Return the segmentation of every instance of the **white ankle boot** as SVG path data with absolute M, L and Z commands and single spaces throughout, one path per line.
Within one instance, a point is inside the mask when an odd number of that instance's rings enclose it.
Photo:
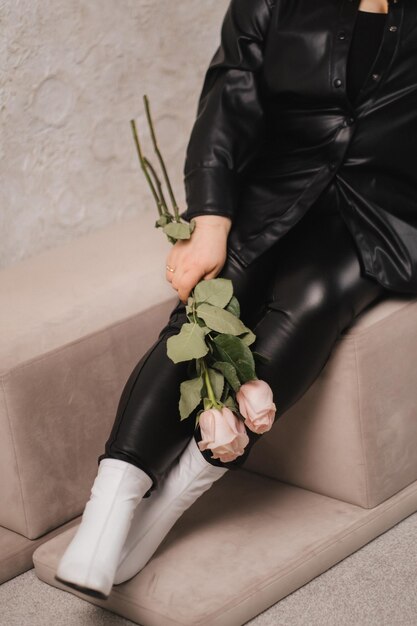
M 210 464 L 203 456 L 193 436 L 180 456 L 160 482 L 157 489 L 147 498 L 142 500 L 135 511 L 130 530 L 123 548 L 114 580 L 114 584 L 119 584 L 131 578 L 141 570 L 152 556 L 166 535 L 183 512 L 218 479 L 228 471 L 228 467 L 221 467 Z
M 148 474 L 132 464 L 119 459 L 105 458 L 100 461 L 98 472 L 91 490 L 91 496 L 85 507 L 80 523 L 74 536 L 60 560 L 55 577 L 58 581 L 92 596 L 104 599 L 110 594 L 121 551 L 129 531 L 135 508 L 154 482 Z

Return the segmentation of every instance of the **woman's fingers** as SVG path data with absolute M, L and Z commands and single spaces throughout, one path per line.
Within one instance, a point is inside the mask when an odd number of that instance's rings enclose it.
M 206 272 L 203 268 L 193 268 L 182 273 L 178 278 L 174 278 L 172 284 L 177 291 L 179 297 L 185 305 L 187 302 L 188 298 L 192 290 L 203 277 L 205 276 Z
M 167 268 L 166 269 L 166 280 L 171 283 L 172 283 L 173 275 L 175 273 Z
M 209 280 L 217 277 L 224 265 L 225 260 L 222 264 L 218 265 L 212 270 L 204 275 L 204 279 L 207 280 Z
M 227 230 L 221 226 L 213 227 L 203 221 L 203 225 L 199 224 L 191 239 L 177 241 L 171 249 L 166 259 L 166 279 L 177 292 L 182 302 L 186 303 L 191 291 L 202 278 L 209 279 L 216 277 L 226 261 Z
M 173 278 L 175 273 L 178 272 L 178 268 L 175 266 L 178 264 L 176 259 L 175 258 L 176 255 L 173 255 L 171 251 L 166 260 L 166 278 L 168 282 L 172 283 Z
M 186 303 L 192 290 L 201 279 L 208 280 L 217 276 L 221 268 L 217 265 L 214 269 L 195 265 L 191 268 L 182 271 L 182 266 L 179 262 L 175 268 L 175 272 L 172 272 L 167 269 L 166 274 L 167 279 L 170 283 L 173 289 L 177 291 L 179 297 L 183 303 Z
M 172 272 L 171 272 L 167 270 L 166 271 L 166 280 L 171 283 L 172 283 Z

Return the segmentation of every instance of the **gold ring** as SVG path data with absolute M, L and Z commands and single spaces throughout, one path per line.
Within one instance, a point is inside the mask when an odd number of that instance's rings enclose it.
M 172 268 L 168 265 L 166 265 L 166 269 L 169 271 L 174 272 L 175 270 L 176 269 Z

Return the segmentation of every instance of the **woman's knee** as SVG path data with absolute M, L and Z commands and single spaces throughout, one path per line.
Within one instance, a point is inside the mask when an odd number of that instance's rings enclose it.
M 282 313 L 293 326 L 302 326 L 308 324 L 312 330 L 317 326 L 329 325 L 327 330 L 337 335 L 353 322 L 356 315 L 382 293 L 382 288 L 372 279 L 364 275 L 358 254 L 350 235 L 339 219 L 333 226 L 339 226 L 328 231 L 332 241 L 328 243 L 322 239 L 323 233 L 316 238 L 313 231 L 309 240 L 303 231 L 293 247 L 289 256 L 278 264 L 264 309 Z
M 299 271 L 294 277 L 290 274 L 282 276 L 281 280 L 275 281 L 274 290 L 265 303 L 265 316 L 269 314 L 271 322 L 268 326 L 269 333 L 275 324 L 277 332 L 281 331 L 285 335 L 297 334 L 304 332 L 308 334 L 325 328 L 325 334 L 334 334 L 338 332 L 341 321 L 341 303 L 340 292 L 334 281 L 330 280 L 327 273 L 319 270 L 315 271 L 310 266 L 305 273 Z M 260 318 L 254 330 L 255 334 L 261 333 L 266 326 Z

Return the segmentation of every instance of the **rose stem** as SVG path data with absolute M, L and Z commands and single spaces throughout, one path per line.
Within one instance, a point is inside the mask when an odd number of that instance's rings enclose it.
M 148 99 L 145 94 L 143 97 L 145 103 L 146 113 L 153 143 L 155 151 L 158 157 L 164 176 L 165 181 L 168 188 L 169 193 L 173 207 L 175 216 L 175 220 L 178 222 L 180 221 L 179 214 L 179 209 L 176 202 L 167 171 L 164 162 L 163 158 L 160 151 L 158 147 L 153 124 L 151 117 L 150 108 Z
M 203 370 L 204 378 L 206 385 L 209 398 L 215 408 L 220 409 L 222 408 L 222 404 L 218 402 L 217 401 L 214 394 L 209 377 L 208 370 L 205 363 L 204 358 L 200 359 L 202 370 Z
M 150 187 L 156 203 L 159 215 L 162 216 L 161 205 L 161 201 L 159 197 L 151 179 L 148 173 L 146 165 L 144 161 L 137 132 L 136 126 L 134 120 L 130 120 L 130 122 L 134 138 L 135 144 L 139 159 L 141 167 L 144 173 Z
M 157 186 L 160 199 L 160 204 L 161 210 L 160 214 L 172 216 L 167 206 L 162 187 L 161 182 L 154 168 L 149 160 L 144 156 L 144 162 L 146 166 L 152 174 L 155 181 L 156 186 Z

